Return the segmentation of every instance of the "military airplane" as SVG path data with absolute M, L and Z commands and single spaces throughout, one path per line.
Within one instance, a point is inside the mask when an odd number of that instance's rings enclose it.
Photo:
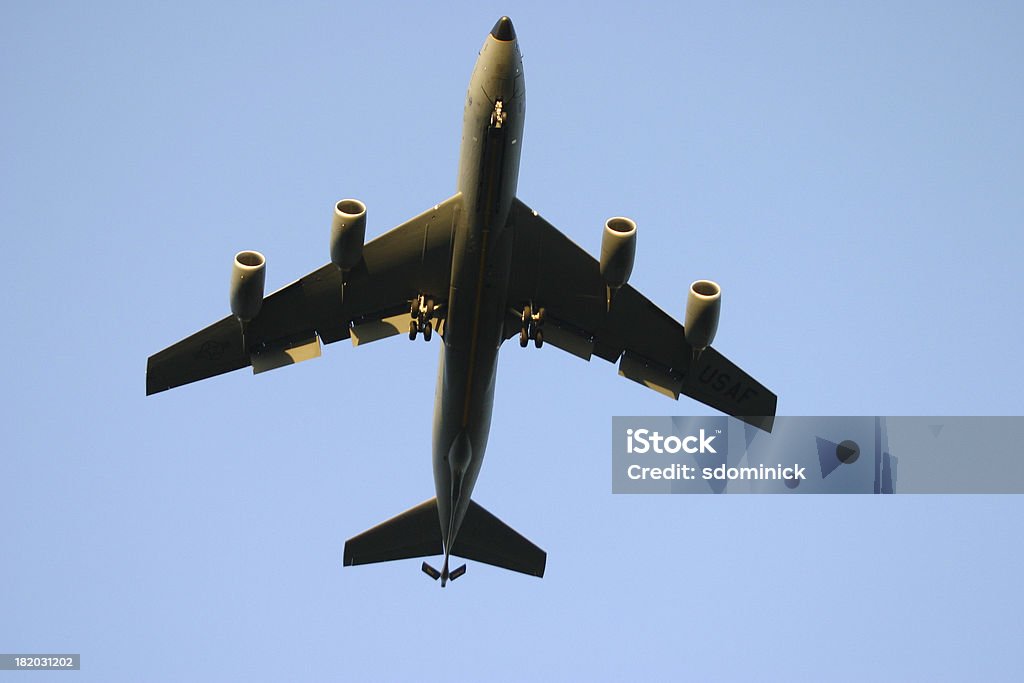
M 711 280 L 696 280 L 689 289 L 683 326 L 629 285 L 636 247 L 637 224 L 627 217 L 611 217 L 604 225 L 599 259 L 593 258 L 516 196 L 525 113 L 525 85 L 522 60 L 512 20 L 501 16 L 487 36 L 473 70 L 465 102 L 463 131 L 456 194 L 377 238 L 365 243 L 366 206 L 355 198 L 338 201 L 334 208 L 330 242 L 330 263 L 265 297 L 265 257 L 257 251 L 241 251 L 234 258 L 229 296 L 232 314 L 149 358 L 147 370 L 147 395 L 248 366 L 259 373 L 319 356 L 322 345 L 350 338 L 355 346 L 399 334 L 430 341 L 435 332 L 441 340 L 433 429 L 435 497 L 345 542 L 345 566 L 444 555 L 440 571 L 424 561 L 422 570 L 443 585 L 465 574 L 466 564 L 449 571 L 450 555 L 542 577 L 547 554 L 475 502 L 471 496 L 482 464 L 490 426 L 499 348 L 515 336 L 523 347 L 548 344 L 589 361 L 594 356 L 618 364 L 619 374 L 676 399 L 682 393 L 770 432 L 776 410 L 776 396 L 711 347 L 719 319 L 721 289 Z

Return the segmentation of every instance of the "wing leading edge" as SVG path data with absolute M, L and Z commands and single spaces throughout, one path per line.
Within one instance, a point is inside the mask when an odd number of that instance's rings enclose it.
M 252 365 L 255 373 L 319 356 L 319 342 L 330 343 L 351 337 L 356 345 L 399 333 L 398 319 L 410 320 L 410 304 L 422 294 L 431 297 L 442 317 L 449 289 L 453 227 L 462 197 L 457 194 L 364 245 L 362 261 L 342 279 L 340 270 L 330 263 L 266 297 L 258 315 L 246 325 L 244 340 L 240 323 L 230 315 L 147 359 L 147 395 Z
M 508 306 L 517 313 L 527 305 L 545 308 L 544 340 L 588 361 L 594 355 L 619 365 L 619 374 L 676 399 L 681 393 L 769 432 L 772 428 L 778 397 L 713 348 L 706 349 L 692 368 L 692 351 L 680 324 L 628 284 L 617 291 L 609 310 L 599 262 L 517 198 L 509 216 L 514 225 L 515 242 Z M 518 331 L 513 323 L 505 333 L 508 338 Z

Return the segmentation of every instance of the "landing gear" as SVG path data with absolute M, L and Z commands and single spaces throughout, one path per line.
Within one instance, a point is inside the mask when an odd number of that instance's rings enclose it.
M 412 301 L 410 309 L 410 313 L 411 317 L 409 334 L 410 340 L 415 340 L 418 333 L 422 332 L 424 341 L 429 342 L 432 337 L 433 326 L 432 321 L 437 309 L 432 298 L 430 298 L 426 295 L 421 295 Z
M 545 310 L 543 307 L 534 312 L 531 304 L 525 304 L 521 316 L 521 327 L 519 339 L 520 346 L 524 348 L 528 346 L 529 340 L 533 338 L 536 348 L 541 348 L 543 344 L 543 334 L 542 327 L 545 316 Z
M 499 99 L 495 101 L 495 107 L 491 114 L 490 125 L 492 128 L 501 129 L 507 118 L 507 112 L 503 111 L 503 100 Z

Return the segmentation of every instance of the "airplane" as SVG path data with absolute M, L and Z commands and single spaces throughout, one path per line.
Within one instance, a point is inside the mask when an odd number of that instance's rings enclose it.
M 516 196 L 525 113 L 525 82 L 521 55 L 513 22 L 506 15 L 496 21 L 479 52 L 466 97 L 456 194 L 380 236 L 365 243 L 366 206 L 355 198 L 337 201 L 332 219 L 329 264 L 264 297 L 266 258 L 257 251 L 241 251 L 234 258 L 229 296 L 232 314 L 147 359 L 147 395 L 249 366 L 259 373 L 320 356 L 321 346 L 348 338 L 356 346 L 407 332 L 411 340 L 442 338 L 431 443 L 436 496 L 346 541 L 344 566 L 444 555 L 440 571 L 424 561 L 421 569 L 443 586 L 465 574 L 466 564 L 449 571 L 451 555 L 542 578 L 547 554 L 472 499 L 489 434 L 499 348 L 517 335 L 521 347 L 550 345 L 588 361 L 594 356 L 618 364 L 619 374 L 675 399 L 682 393 L 763 430 L 771 431 L 778 398 L 712 347 L 719 319 L 722 289 L 711 280 L 696 280 L 690 287 L 682 325 L 629 285 L 636 247 L 637 224 L 627 217 L 610 217 L 603 228 L 600 259 L 593 258 Z

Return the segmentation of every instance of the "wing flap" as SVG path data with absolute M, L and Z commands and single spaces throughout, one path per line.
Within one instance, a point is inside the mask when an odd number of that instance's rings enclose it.
M 383 317 L 378 320 L 372 319 L 362 323 L 353 325 L 351 335 L 353 346 L 358 346 L 390 337 L 407 331 L 411 316 L 407 311 L 391 316 Z
M 660 367 L 639 355 L 627 351 L 622 354 L 619 366 L 619 375 L 625 377 L 674 399 L 678 399 L 683 381 L 667 369 Z
M 544 342 L 550 344 L 584 360 L 589 361 L 594 352 L 594 343 L 590 338 L 562 325 L 557 321 L 552 321 L 552 324 L 546 324 L 544 328 Z
M 251 362 L 254 374 L 257 374 L 289 365 L 320 357 L 321 349 L 319 337 L 314 333 L 311 338 L 306 338 L 286 343 L 276 347 L 269 347 L 251 355 Z

